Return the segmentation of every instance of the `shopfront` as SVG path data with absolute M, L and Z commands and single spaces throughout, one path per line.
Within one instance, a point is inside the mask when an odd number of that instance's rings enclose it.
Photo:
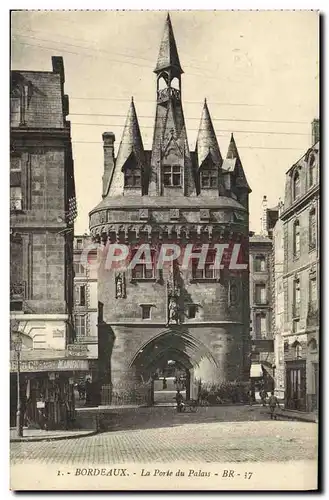
M 20 361 L 20 382 L 21 412 L 24 426 L 46 428 L 50 429 L 63 428 L 68 428 L 73 425 L 75 414 L 74 379 L 82 373 L 88 372 L 89 368 L 89 364 L 88 360 L 78 359 L 53 359 L 47 360 Z M 17 406 L 17 361 L 11 361 L 10 394 L 11 392 L 10 417 L 10 421 L 11 427 L 15 425 L 16 412 Z

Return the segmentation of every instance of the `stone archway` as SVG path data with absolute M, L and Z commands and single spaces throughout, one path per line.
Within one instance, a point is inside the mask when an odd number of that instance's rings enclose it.
M 136 378 L 144 382 L 151 381 L 158 367 L 163 367 L 164 363 L 173 360 L 185 369 L 187 381 L 186 394 L 186 398 L 197 398 L 197 391 L 198 379 L 209 381 L 216 381 L 218 370 L 218 364 L 211 352 L 200 340 L 195 338 L 187 331 L 181 330 L 169 329 L 150 339 L 140 347 L 133 357 L 130 363 L 130 368 L 133 369 Z

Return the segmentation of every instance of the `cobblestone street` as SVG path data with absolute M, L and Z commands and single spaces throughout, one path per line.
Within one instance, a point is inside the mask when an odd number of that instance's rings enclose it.
M 200 408 L 196 414 L 176 414 L 173 408 L 162 407 L 131 410 L 117 416 L 113 429 L 90 437 L 52 442 L 11 443 L 11 461 L 16 464 L 33 463 L 72 465 L 76 463 L 101 464 L 184 461 L 189 462 L 239 462 L 316 460 L 317 448 L 317 425 L 313 423 L 306 423 L 294 421 L 271 421 L 261 408 L 237 407 L 220 407 Z

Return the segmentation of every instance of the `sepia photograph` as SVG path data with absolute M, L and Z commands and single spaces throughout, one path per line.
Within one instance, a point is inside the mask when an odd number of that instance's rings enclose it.
M 10 420 L 10 490 L 15 491 L 164 491 L 318 491 L 318 414 L 320 394 L 320 81 L 320 12 L 316 10 L 14 10 L 10 12 Z

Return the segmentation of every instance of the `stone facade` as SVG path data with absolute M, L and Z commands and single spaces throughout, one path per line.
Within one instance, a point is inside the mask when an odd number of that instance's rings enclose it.
M 253 363 L 258 363 L 262 365 L 263 372 L 267 390 L 271 390 L 273 386 L 274 362 L 274 350 L 273 341 L 272 318 L 273 305 L 272 298 L 272 240 L 265 234 L 258 235 L 254 234 L 249 238 L 250 278 L 250 326 L 252 345 L 252 359 Z
M 320 143 L 316 142 L 288 171 L 286 175 L 286 182 L 284 206 L 281 216 L 282 223 L 284 252 L 283 269 L 284 318 L 282 336 L 284 347 L 286 405 L 290 408 L 313 410 L 317 408 L 318 393 L 319 333 L 319 263 L 320 255 L 319 232 L 319 183 Z
M 74 255 L 73 259 L 74 275 L 74 319 L 76 342 L 87 347 L 89 357 L 96 360 L 98 357 L 98 307 L 97 282 L 97 268 L 94 266 L 97 256 L 95 252 L 88 252 L 88 260 L 84 259 L 83 252 L 86 251 L 91 243 L 91 239 L 87 234 L 74 236 Z
M 248 265 L 241 271 L 226 269 L 196 273 L 193 265 L 184 270 L 177 261 L 170 267 L 159 269 L 153 264 L 148 272 L 142 265 L 138 270 L 124 270 L 108 269 L 104 260 L 98 272 L 98 298 L 101 307 L 99 337 L 104 379 L 116 392 L 134 384 L 143 384 L 150 380 L 157 367 L 170 360 L 176 360 L 190 372 L 190 394 L 194 392 L 197 379 L 208 384 L 249 377 L 249 309 L 248 238 L 249 231 L 248 198 L 250 191 L 235 142 L 232 134 L 227 156 L 223 161 L 206 102 L 203 109 L 195 152 L 189 150 L 181 98 L 182 72 L 170 19 L 168 15 L 155 73 L 157 78 L 156 113 L 153 146 L 151 152 L 144 149 L 133 100 L 132 100 L 117 157 L 114 157 L 114 135 L 109 132 L 103 133 L 104 151 L 103 199 L 90 213 L 90 231 L 95 241 L 101 244 L 105 255 L 113 243 L 127 244 L 133 253 L 143 241 L 149 243 L 153 255 L 157 255 L 160 242 L 175 242 L 182 248 L 191 243 L 195 245 L 194 252 L 203 243 L 211 245 L 221 242 L 229 244 L 231 250 L 234 243 L 241 243 L 240 259 Z
M 21 363 L 21 389 L 22 405 L 28 400 L 30 419 L 38 420 L 36 401 L 42 397 L 46 400 L 49 421 L 56 425 L 65 418 L 59 402 L 62 398 L 72 404 L 72 387 L 69 383 L 69 375 L 74 371 L 73 355 L 67 349 L 74 336 L 72 316 L 73 300 L 73 223 L 76 216 L 74 174 L 71 141 L 70 124 L 66 119 L 68 112 L 68 98 L 64 93 L 64 70 L 62 57 L 52 57 L 53 70 L 48 72 L 30 71 L 12 71 L 10 100 L 11 112 L 10 189 L 10 309 L 12 347 L 19 336 L 22 341 Z M 11 402 L 14 415 L 16 401 L 15 362 L 17 354 L 12 351 Z M 53 372 L 50 379 L 44 365 L 53 360 Z M 61 358 L 66 359 L 66 372 L 61 369 Z

